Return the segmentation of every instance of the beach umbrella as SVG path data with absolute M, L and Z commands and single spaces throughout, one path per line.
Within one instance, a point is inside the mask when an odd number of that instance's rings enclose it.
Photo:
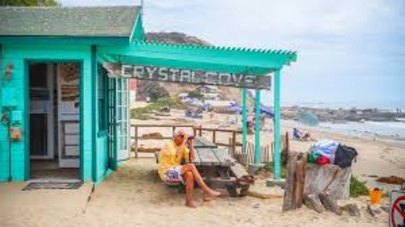
M 303 111 L 299 111 L 296 116 L 295 119 L 299 122 L 306 125 L 311 126 L 317 126 L 319 123 L 318 117 L 314 114 L 307 112 Z
M 240 113 L 242 112 L 242 108 L 236 105 L 232 105 L 228 107 L 227 106 L 227 111 L 230 112 L 236 113 L 236 112 Z
M 260 113 L 263 114 L 264 114 L 269 117 L 272 118 L 274 117 L 274 109 L 270 107 L 267 107 L 263 106 L 261 107 L 260 108 Z

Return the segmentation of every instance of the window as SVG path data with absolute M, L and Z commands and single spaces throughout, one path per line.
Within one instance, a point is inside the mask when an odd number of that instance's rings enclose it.
M 43 63 L 31 63 L 29 66 L 29 72 L 30 76 L 29 79 L 29 83 L 31 88 L 48 88 L 47 79 L 49 78 L 47 77 L 48 71 L 47 64 Z
M 100 65 L 98 65 L 98 70 L 97 74 L 98 78 L 98 117 L 99 131 L 103 131 L 107 130 L 107 79 L 107 74 L 103 67 Z

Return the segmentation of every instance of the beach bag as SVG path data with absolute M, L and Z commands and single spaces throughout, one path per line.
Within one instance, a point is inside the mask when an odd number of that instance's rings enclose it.
M 335 155 L 335 159 L 334 164 L 339 166 L 342 168 L 350 167 L 352 165 L 352 161 L 357 158 L 358 153 L 355 148 L 343 145 L 339 145 L 336 151 Z
M 320 156 L 320 155 L 314 152 L 309 152 L 308 155 L 308 162 L 311 163 L 316 163 L 316 161 Z
M 324 156 L 320 156 L 316 161 L 316 164 L 321 165 L 325 165 L 330 163 L 329 159 L 328 158 Z

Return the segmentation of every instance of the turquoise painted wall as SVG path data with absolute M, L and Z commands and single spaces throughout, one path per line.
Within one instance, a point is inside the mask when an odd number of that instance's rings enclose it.
M 108 136 L 107 138 L 108 132 L 106 131 L 101 131 L 99 127 L 99 114 L 102 110 L 102 112 L 107 112 L 107 109 L 100 109 L 100 106 L 97 105 L 98 103 L 99 92 L 100 90 L 98 86 L 99 84 L 99 73 L 102 73 L 98 70 L 97 59 L 98 61 L 97 51 L 97 47 L 93 45 L 92 50 L 92 58 L 93 80 L 93 88 L 96 92 L 96 99 L 93 105 L 96 112 L 93 118 L 93 123 L 95 126 L 96 130 L 94 133 L 94 138 L 96 138 L 96 148 L 95 153 L 92 154 L 95 159 L 94 166 L 93 181 L 98 182 L 105 178 L 107 174 L 108 166 Z M 104 108 L 108 108 L 106 104 Z M 101 75 L 106 77 L 108 75 Z M 107 92 L 107 90 L 104 91 Z M 107 119 L 104 120 L 107 121 Z
M 108 135 L 104 134 L 102 135 L 97 137 L 97 152 L 96 177 L 97 178 L 93 180 L 96 182 L 105 178 L 107 173 L 108 167 L 108 151 L 107 136 Z
M 8 152 L 7 135 L 7 131 L 5 126 L 1 124 L 0 125 L 0 181 L 2 181 L 7 180 L 8 166 Z M 0 46 L 0 73 L 4 72 L 4 63 L 1 58 L 2 58 L 3 54 L 3 46 Z M 2 94 L 3 89 L 1 89 L 2 88 L 3 80 L 1 77 L 0 80 L 0 98 Z M 0 99 L 0 111 L 2 108 L 2 102 L 1 97 Z
M 91 50 L 90 46 L 68 45 L 28 45 L 6 44 L 3 49 L 3 64 L 12 63 L 14 66 L 13 78 L 9 81 L 3 82 L 2 89 L 6 88 L 10 88 L 14 89 L 11 95 L 16 101 L 17 110 L 21 110 L 28 120 L 28 107 L 25 101 L 28 97 L 28 81 L 25 72 L 26 60 L 51 61 L 78 61 L 82 62 L 81 92 L 82 96 L 81 110 L 82 116 L 82 136 L 81 140 L 82 146 L 82 163 L 81 176 L 84 181 L 92 180 L 93 174 L 93 151 L 97 151 L 96 145 L 93 141 L 93 129 L 96 130 L 92 118 L 98 114 L 92 102 L 95 102 L 95 93 L 92 78 L 91 55 Z M 29 162 L 28 135 L 27 120 L 21 124 L 23 134 L 21 142 L 13 143 L 11 149 L 12 157 L 12 180 L 17 181 L 27 180 L 29 176 Z M 7 131 L 4 126 L 0 126 L 0 181 L 7 181 L 8 173 L 8 148 Z

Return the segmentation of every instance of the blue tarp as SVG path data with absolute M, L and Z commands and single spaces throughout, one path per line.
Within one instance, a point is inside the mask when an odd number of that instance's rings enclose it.
M 302 111 L 299 111 L 295 118 L 297 121 L 303 124 L 311 126 L 315 126 L 319 124 L 319 122 L 318 117 L 314 114 Z
M 227 111 L 232 112 L 237 112 L 241 114 L 243 110 L 243 109 L 235 100 L 234 103 L 233 101 L 227 109 Z
M 260 113 L 263 114 L 264 114 L 269 117 L 273 118 L 274 116 L 274 109 L 269 107 L 262 107 L 264 106 L 260 107 Z
M 237 101 L 235 101 L 231 103 L 231 105 L 226 109 L 230 112 L 238 112 L 242 115 L 243 107 L 238 104 Z M 261 106 L 260 109 L 260 114 L 263 114 L 270 118 L 273 118 L 274 116 L 274 109 L 270 107 Z
M 274 109 L 270 107 L 261 106 L 260 109 L 260 114 L 267 116 L 265 117 L 273 118 L 274 116 Z M 255 113 L 255 109 L 254 107 L 254 111 Z

